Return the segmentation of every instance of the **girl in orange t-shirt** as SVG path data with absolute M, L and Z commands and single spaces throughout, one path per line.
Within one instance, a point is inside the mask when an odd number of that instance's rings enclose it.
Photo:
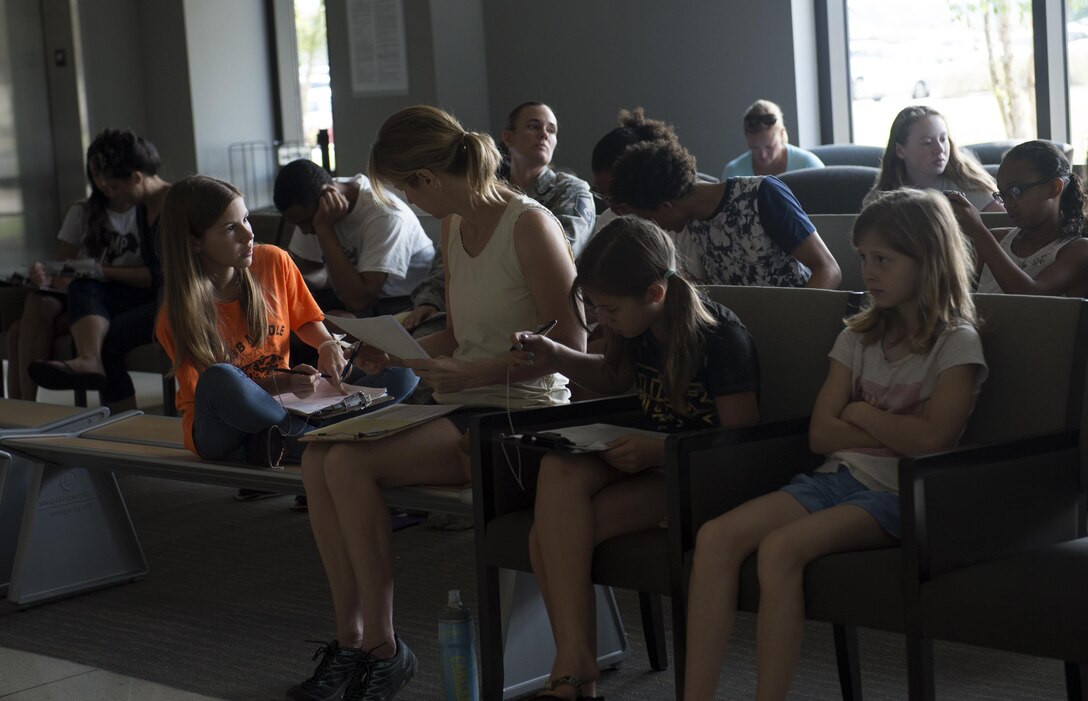
M 289 256 L 275 246 L 256 246 L 242 195 L 232 184 L 199 174 L 177 182 L 165 200 L 161 224 L 164 295 L 156 326 L 156 337 L 172 360 L 171 372 L 178 382 L 177 407 L 183 414 L 185 446 L 205 459 L 248 460 L 262 465 L 278 463 L 284 449 L 283 437 L 301 434 L 309 427 L 286 411 L 275 396 L 290 392 L 302 397 L 312 393 L 323 374 L 338 387 L 345 362 L 341 346 L 324 327 L 322 314 Z M 293 373 L 275 372 L 289 368 L 289 338 L 291 330 L 319 352 L 318 368 L 299 364 Z

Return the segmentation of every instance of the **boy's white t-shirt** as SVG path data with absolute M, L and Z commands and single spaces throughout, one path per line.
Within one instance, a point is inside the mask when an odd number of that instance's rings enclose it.
M 147 265 L 141 251 L 141 241 L 137 217 L 137 207 L 133 206 L 123 213 L 107 209 L 108 225 L 112 233 L 106 249 L 99 260 L 107 266 L 122 267 L 134 267 Z M 87 207 L 83 202 L 69 208 L 57 238 L 78 248 L 77 258 L 85 258 L 89 257 L 85 242 L 87 231 Z
M 977 396 L 988 373 L 979 336 L 974 327 L 964 324 L 945 331 L 926 355 L 912 353 L 891 363 L 885 359 L 881 342 L 862 345 L 862 334 L 846 329 L 840 333 L 828 357 L 850 369 L 852 382 L 851 401 L 865 401 L 891 413 L 920 415 L 926 402 L 931 397 L 941 372 L 955 366 L 973 364 L 980 366 L 975 378 L 973 401 Z M 898 494 L 898 462 L 900 455 L 886 448 L 853 448 L 833 452 L 816 472 L 836 472 L 842 463 L 848 467 L 853 477 L 870 489 Z
M 392 208 L 382 206 L 374 197 L 369 179 L 360 174 L 351 178 L 339 179 L 339 182 L 356 182 L 359 186 L 359 194 L 355 205 L 349 213 L 334 225 L 334 230 L 348 258 L 359 272 L 384 272 L 388 276 L 381 292 L 381 298 L 407 296 L 426 276 L 434 256 L 434 245 L 423 229 L 416 216 L 405 203 L 390 194 L 394 204 Z M 300 258 L 315 262 L 324 262 L 317 236 L 307 235 L 296 228 L 288 249 Z

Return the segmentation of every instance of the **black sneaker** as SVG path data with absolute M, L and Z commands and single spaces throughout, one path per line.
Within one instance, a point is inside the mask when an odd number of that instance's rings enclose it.
M 380 659 L 367 654 L 362 665 L 356 669 L 351 682 L 346 689 L 342 698 L 346 701 L 391 701 L 416 673 L 418 664 L 415 656 L 399 636 L 395 636 L 396 652 L 392 658 Z
M 296 701 L 330 701 L 341 698 L 342 693 L 352 679 L 355 672 L 362 667 L 367 655 L 358 648 L 339 648 L 337 640 L 332 640 L 328 644 L 324 644 L 314 652 L 313 660 L 321 658 L 311 677 L 288 690 L 287 697 Z

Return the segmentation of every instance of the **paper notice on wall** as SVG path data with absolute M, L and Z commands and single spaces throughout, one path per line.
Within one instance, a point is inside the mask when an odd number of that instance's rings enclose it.
M 405 32 L 402 0 L 347 0 L 348 28 L 353 90 L 354 95 L 388 95 L 409 94 Z

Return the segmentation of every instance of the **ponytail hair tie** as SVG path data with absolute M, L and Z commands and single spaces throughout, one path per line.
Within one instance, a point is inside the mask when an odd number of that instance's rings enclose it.
M 468 132 L 463 130 L 460 140 L 460 146 L 462 150 L 467 150 L 467 144 L 466 139 L 468 136 Z
M 671 268 L 670 268 L 663 274 L 663 279 L 668 279 L 674 275 L 675 275 L 676 271 L 675 269 Z

